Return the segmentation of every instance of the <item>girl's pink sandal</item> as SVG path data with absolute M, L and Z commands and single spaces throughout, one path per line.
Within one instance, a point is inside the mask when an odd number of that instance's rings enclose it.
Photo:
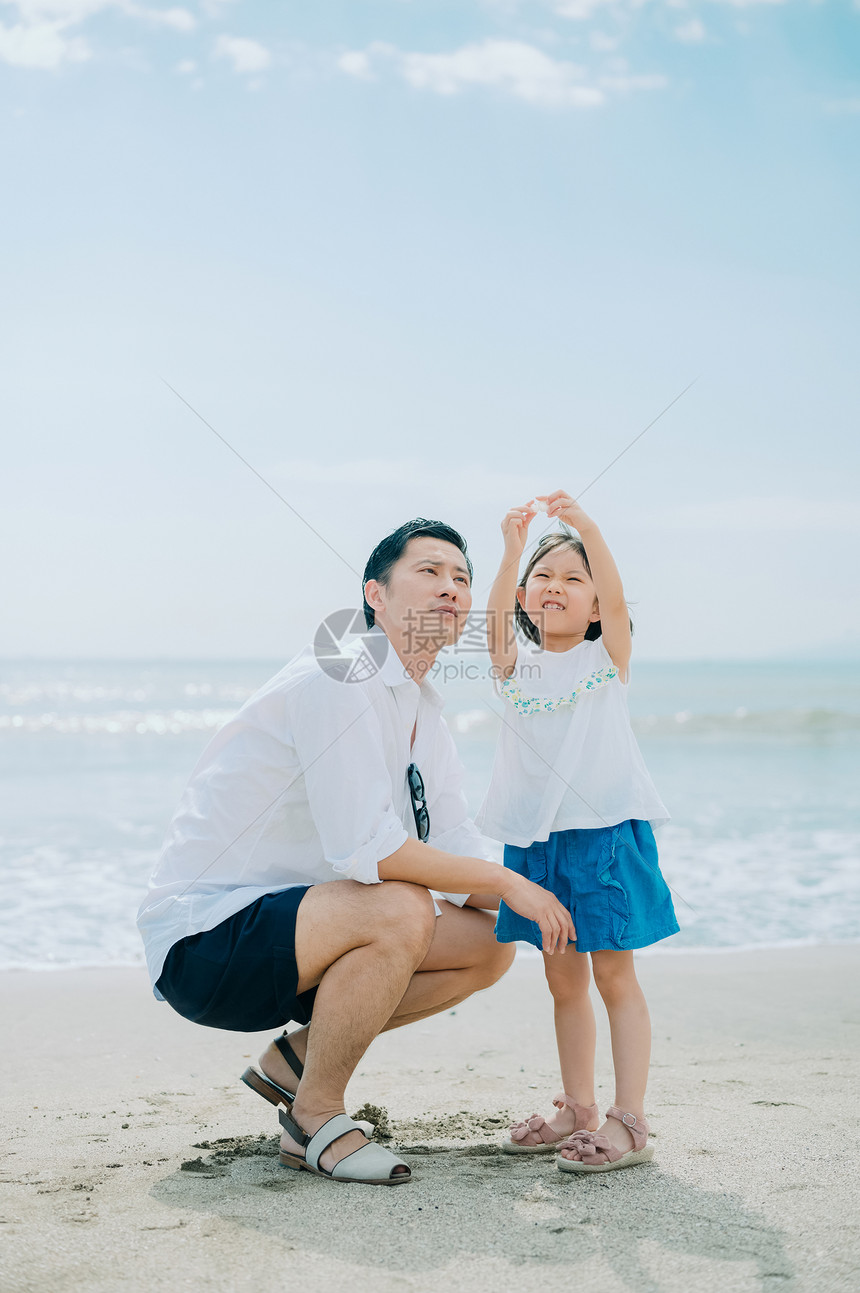
M 622 1122 L 632 1134 L 634 1148 L 625 1153 L 615 1147 L 605 1135 L 586 1131 L 576 1131 L 559 1146 L 558 1170 L 577 1173 L 604 1172 L 651 1161 L 654 1154 L 653 1148 L 647 1143 L 649 1128 L 644 1119 L 639 1119 L 613 1105 L 606 1113 L 606 1117 Z M 579 1159 L 571 1159 L 564 1157 L 564 1151 L 577 1152 Z
M 544 1153 L 557 1149 L 570 1133 L 560 1134 L 550 1127 L 542 1116 L 534 1113 L 530 1118 L 510 1126 L 510 1139 L 502 1144 L 505 1152 L 514 1154 L 525 1153 Z M 574 1134 L 578 1134 L 599 1116 L 597 1105 L 583 1106 L 577 1103 L 563 1091 L 553 1098 L 553 1104 L 560 1109 L 566 1106 L 574 1112 L 576 1121 Z

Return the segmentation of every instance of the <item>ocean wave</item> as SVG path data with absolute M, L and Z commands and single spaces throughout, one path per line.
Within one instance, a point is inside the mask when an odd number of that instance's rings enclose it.
M 0 682 L 0 706 L 11 709 L 36 707 L 65 709 L 74 712 L 77 707 L 110 704 L 134 704 L 148 701 L 199 702 L 225 702 L 239 706 L 254 693 L 255 687 L 225 682 L 188 681 L 179 683 L 169 680 L 138 678 L 111 684 L 80 680 L 53 679 Z
M 54 733 L 62 735 L 103 735 L 116 736 L 139 735 L 178 735 L 189 732 L 211 732 L 217 730 L 235 714 L 233 709 L 173 709 L 158 711 L 120 710 L 101 713 L 77 713 L 49 712 L 38 714 L 17 713 L 0 716 L 0 733 Z
M 637 735 L 651 738 L 688 736 L 720 739 L 747 736 L 786 739 L 819 739 L 824 736 L 860 733 L 860 714 L 825 708 L 809 708 L 766 710 L 758 711 L 739 707 L 728 713 L 697 713 L 688 709 L 662 714 L 633 715 L 632 724 Z M 458 735 L 480 735 L 498 724 L 498 714 L 488 708 L 464 710 L 447 715 L 449 726 Z
M 860 733 L 860 715 L 827 709 L 756 711 L 739 709 L 729 714 L 696 714 L 686 709 L 670 714 L 635 716 L 632 723 L 637 736 L 650 739 L 681 738 L 712 740 L 750 738 L 802 742 L 850 736 Z M 192 706 L 156 708 L 90 708 L 22 709 L 0 715 L 0 734 L 53 732 L 62 735 L 92 734 L 109 735 L 176 735 L 188 732 L 214 732 L 236 714 L 236 707 Z M 498 725 L 498 715 L 490 709 L 475 708 L 447 714 L 447 721 L 455 735 L 479 739 L 492 733 Z
M 689 710 L 678 711 L 673 714 L 638 716 L 633 719 L 633 725 L 638 735 L 652 737 L 687 735 L 713 738 L 747 736 L 788 739 L 817 739 L 823 736 L 860 733 L 860 715 L 832 709 L 786 709 L 767 711 L 752 711 L 741 707 L 728 714 L 697 714 Z
M 681 932 L 645 953 L 716 952 L 860 942 L 860 831 L 831 829 L 791 830 L 781 828 L 730 835 L 707 828 L 671 823 L 659 832 L 662 870 L 673 892 Z M 157 831 L 146 823 L 113 819 L 111 841 L 93 847 L 90 829 L 68 840 L 69 831 L 57 829 L 55 843 L 45 843 L 36 838 L 0 838 L 0 870 L 8 900 L 0 915 L 0 968 L 38 968 L 141 963 L 141 945 L 133 919 L 158 851 Z

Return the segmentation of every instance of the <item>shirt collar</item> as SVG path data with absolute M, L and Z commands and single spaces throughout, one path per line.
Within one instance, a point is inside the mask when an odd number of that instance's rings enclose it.
M 420 685 L 410 676 L 389 640 L 385 658 L 378 670 L 378 676 L 385 685 L 391 688 L 406 684 L 418 689 L 421 696 L 435 709 L 442 710 L 444 702 L 438 691 L 427 678 Z M 373 626 L 367 633 L 384 635 L 384 631 L 378 626 Z
M 386 637 L 387 647 L 384 658 L 378 668 L 377 675 L 384 684 L 389 687 L 395 687 L 406 683 L 416 686 L 415 682 L 406 671 L 402 662 L 390 642 Z M 378 626 L 374 625 L 368 630 L 367 637 L 385 637 L 384 631 Z

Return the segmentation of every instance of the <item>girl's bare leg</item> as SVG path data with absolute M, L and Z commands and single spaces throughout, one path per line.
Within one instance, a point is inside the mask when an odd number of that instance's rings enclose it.
M 563 1089 L 576 1103 L 586 1106 L 594 1104 L 595 1023 L 589 992 L 591 975 L 587 955 L 575 952 L 573 945 L 569 945 L 564 955 L 544 956 L 545 975 L 553 999 L 555 1026 Z M 561 1110 L 555 1109 L 546 1119 L 547 1124 L 560 1136 L 570 1135 L 575 1127 L 575 1113 L 565 1105 Z M 596 1129 L 596 1122 L 589 1129 Z
M 650 1017 L 644 995 L 636 977 L 632 951 L 603 950 L 591 953 L 595 982 L 608 1012 L 616 1084 L 614 1104 L 624 1111 L 644 1119 L 644 1101 L 650 1061 L 651 1037 Z M 625 1152 L 633 1147 L 632 1135 L 624 1125 L 614 1120 L 608 1120 L 599 1130 L 617 1147 Z

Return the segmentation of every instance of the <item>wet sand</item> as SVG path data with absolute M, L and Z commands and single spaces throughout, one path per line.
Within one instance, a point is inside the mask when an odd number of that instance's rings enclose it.
M 746 1293 L 761 1290 L 855 1291 L 860 1285 L 860 1237 L 856 1094 L 860 1051 L 860 946 L 724 954 L 647 956 L 637 962 L 654 1018 L 654 1060 L 647 1104 L 656 1153 L 653 1165 L 585 1178 L 559 1174 L 553 1157 L 505 1156 L 499 1148 L 508 1120 L 545 1108 L 558 1085 L 550 1009 L 539 960 L 521 958 L 500 984 L 446 1014 L 377 1039 L 350 1086 L 348 1112 L 368 1102 L 386 1109 L 394 1138 L 416 1173 L 412 1184 L 390 1189 L 335 1184 L 278 1166 L 276 1112 L 237 1080 L 270 1035 L 226 1034 L 192 1026 L 153 999 L 142 969 L 0 974 L 5 1043 L 0 1058 L 5 1127 L 0 1198 L 0 1284 L 6 1293 L 176 1289 L 390 1293 L 396 1290 L 524 1291 L 584 1287 L 602 1293 Z M 604 1109 L 613 1099 L 607 1034 L 599 1005 L 598 1101 Z

